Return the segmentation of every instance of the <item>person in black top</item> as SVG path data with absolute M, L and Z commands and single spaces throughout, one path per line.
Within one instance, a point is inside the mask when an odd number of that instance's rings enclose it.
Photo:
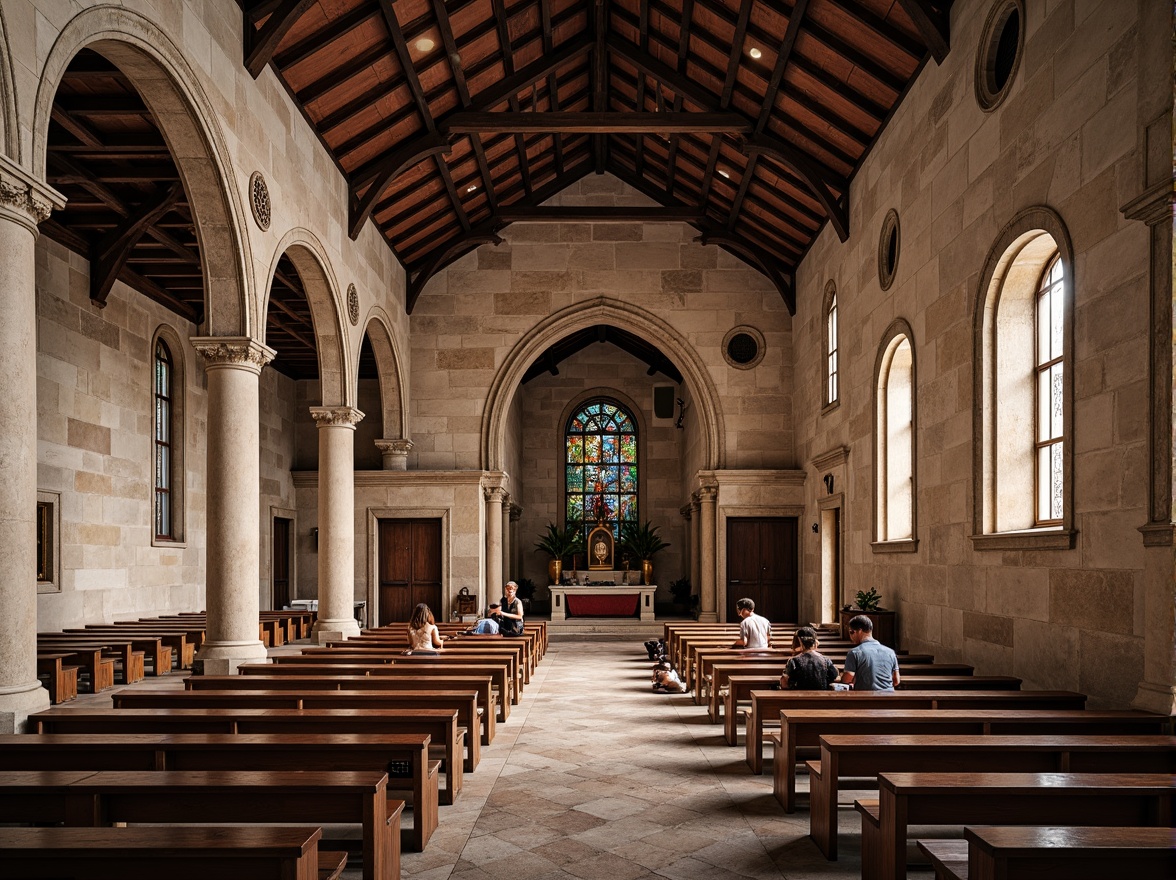
M 500 634 L 507 637 L 519 636 L 523 635 L 523 605 L 521 600 L 516 598 L 517 584 L 509 580 L 504 587 L 504 595 L 499 602 L 500 606 L 493 618 L 498 622 Z
M 780 678 L 780 689 L 830 690 L 838 674 L 833 662 L 816 651 L 819 643 L 814 630 L 810 627 L 801 627 L 796 634 L 801 651 L 788 661 Z

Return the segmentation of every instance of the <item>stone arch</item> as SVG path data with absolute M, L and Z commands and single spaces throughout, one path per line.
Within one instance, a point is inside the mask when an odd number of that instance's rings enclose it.
M 84 48 L 94 49 L 113 63 L 127 76 L 153 114 L 179 170 L 194 215 L 205 285 L 205 318 L 202 332 L 217 336 L 255 336 L 257 331 L 251 306 L 252 276 L 249 242 L 244 233 L 246 216 L 231 170 L 233 166 L 227 145 L 219 130 L 216 113 L 179 48 L 159 28 L 140 14 L 115 6 L 96 6 L 78 13 L 60 32 L 42 69 L 34 113 L 32 155 L 29 160 L 34 174 L 43 179 L 46 174 L 48 128 L 54 98 L 69 62 Z
M 350 346 L 345 344 L 347 337 L 343 322 L 344 309 L 339 288 L 322 244 L 314 234 L 303 228 L 295 228 L 288 231 L 280 241 L 269 264 L 264 291 L 257 297 L 261 305 L 258 320 L 259 331 L 265 327 L 265 316 L 269 306 L 270 284 L 282 255 L 289 257 L 299 275 L 310 308 L 318 357 L 321 400 L 323 406 L 354 406 L 356 398 L 355 367 L 350 362 Z
M 407 388 L 403 363 L 395 337 L 390 328 L 392 324 L 384 310 L 376 306 L 370 311 L 365 327 L 365 333 L 371 344 L 376 359 L 380 384 L 383 439 L 409 439 Z
M 597 324 L 612 324 L 658 341 L 681 371 L 693 398 L 693 406 L 702 424 L 703 470 L 721 469 L 725 466 L 724 421 L 717 391 L 706 367 L 690 343 L 672 326 L 652 313 L 635 305 L 607 297 L 601 296 L 571 305 L 552 314 L 535 325 L 521 337 L 500 366 L 491 386 L 482 420 L 481 443 L 482 468 L 488 470 L 503 470 L 505 463 L 506 424 L 511 401 L 528 367 L 553 340 Z
M 0 7 L 0 151 L 14 161 L 20 164 L 21 143 L 13 73 L 3 10 Z

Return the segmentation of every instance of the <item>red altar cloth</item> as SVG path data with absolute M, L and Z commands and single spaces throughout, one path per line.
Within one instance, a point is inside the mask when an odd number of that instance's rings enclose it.
M 572 617 L 634 617 L 638 615 L 639 594 L 629 594 L 620 595 L 592 595 L 566 596 L 567 616 Z

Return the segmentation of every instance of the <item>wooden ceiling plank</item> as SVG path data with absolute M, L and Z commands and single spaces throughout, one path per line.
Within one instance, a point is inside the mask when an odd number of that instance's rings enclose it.
M 248 12 L 243 12 L 244 20 L 244 65 L 252 78 L 256 79 L 271 60 L 277 47 L 304 12 L 314 4 L 317 0 L 285 0 L 272 12 L 260 30 L 256 30 Z
M 109 292 L 131 253 L 148 228 L 169 212 L 184 195 L 183 186 L 177 181 L 168 190 L 153 201 L 137 208 L 129 221 L 109 234 L 91 250 L 90 300 L 100 308 L 105 308 Z
M 950 50 L 950 22 L 947 8 L 938 9 L 928 0 L 899 0 L 899 4 L 911 19 L 929 48 L 932 56 L 938 64 L 942 64 Z
M 599 222 L 686 222 L 701 218 L 702 211 L 693 207 L 640 207 L 622 206 L 616 207 L 594 206 L 530 206 L 508 205 L 499 209 L 496 216 L 509 223 L 527 222 L 566 223 Z
M 848 184 L 839 180 L 831 180 L 829 176 L 816 167 L 809 157 L 789 144 L 767 135 L 760 134 L 743 142 L 745 155 L 765 155 L 770 156 L 781 163 L 806 183 L 823 207 L 842 242 L 847 241 L 849 234 Z M 835 189 L 841 194 L 836 194 Z
M 679 46 L 677 58 L 677 75 L 685 80 L 689 56 L 690 34 L 690 27 L 693 15 L 694 0 L 683 0 L 682 9 L 682 16 L 679 28 Z M 680 145 L 679 135 L 673 135 L 670 142 L 666 165 L 667 189 L 671 196 L 677 184 L 677 158 Z M 680 91 L 675 93 L 673 105 L 674 112 L 681 112 L 683 104 L 683 96 Z M 644 42 L 640 47 L 642 52 L 649 55 L 649 41 L 647 33 Z M 642 3 L 643 13 L 648 14 L 647 4 Z
M 898 96 L 905 90 L 907 83 L 899 75 L 884 67 L 838 36 L 810 20 L 806 30 L 807 34 L 844 58 L 848 59 L 861 71 Z
M 284 70 L 298 65 L 318 52 L 328 49 L 336 42 L 369 22 L 380 14 L 377 8 L 370 6 L 359 6 L 354 10 L 333 22 L 327 27 L 315 32 L 287 49 L 275 55 L 273 59 L 278 68 Z
M 385 45 L 372 46 L 360 55 L 353 57 L 351 61 L 330 71 L 294 93 L 295 101 L 304 106 L 314 102 L 332 89 L 337 87 L 366 71 L 388 53 Z
M 267 324 L 279 329 L 284 333 L 297 341 L 314 353 L 317 362 L 317 347 L 315 341 L 307 337 L 298 331 L 287 325 L 282 323 L 280 319 L 272 311 L 268 311 L 266 317 Z M 276 305 L 278 304 L 271 299 L 271 305 Z
M 433 116 L 409 52 L 408 47 L 391 2 L 379 2 L 380 8 L 402 72 L 424 126 L 430 132 L 435 131 L 436 127 Z
M 743 45 L 753 4 L 752 0 L 742 0 L 728 60 L 728 65 L 720 100 L 720 108 L 725 110 L 730 104 L 731 99 L 743 53 Z
M 777 58 L 756 123 L 755 133 L 759 134 L 764 131 L 772 114 L 787 65 L 791 61 L 796 41 L 810 0 L 795 0 L 788 22 L 785 34 L 778 51 Z
M 509 32 L 509 17 L 505 8 L 504 0 L 491 0 L 491 4 L 499 41 L 501 59 L 505 75 L 509 77 L 515 73 L 514 65 L 513 50 Z M 521 133 L 515 133 L 514 138 L 515 148 L 518 158 L 519 167 L 526 190 L 529 194 L 533 187 L 528 160 L 526 143 Z M 511 112 L 519 113 L 519 104 L 516 92 L 509 97 L 508 102 Z
M 615 134 L 721 133 L 741 134 L 750 132 L 753 126 L 743 115 L 729 112 L 677 113 L 655 113 L 620 111 L 596 112 L 576 112 L 572 111 L 528 113 L 463 111 L 451 115 L 439 125 L 440 133 L 450 135 L 502 132 Z
M 435 155 L 433 158 L 452 205 L 464 232 L 469 232 L 471 227 L 467 213 L 454 184 L 451 173 L 445 161 L 439 155 Z
M 541 29 L 543 44 L 543 55 L 550 55 L 553 50 L 553 40 L 551 6 L 551 0 L 540 0 Z M 559 112 L 560 104 L 558 92 L 558 78 L 555 72 L 550 72 L 546 78 L 549 105 L 552 112 Z M 554 137 L 555 151 L 555 162 L 558 174 L 564 173 L 565 169 L 564 144 L 562 134 L 556 133 Z
M 117 279 L 159 303 L 192 323 L 197 324 L 202 321 L 203 305 L 202 300 L 199 309 L 195 308 L 189 303 L 176 297 L 169 291 L 151 280 L 139 274 L 129 267 L 124 265 Z
M 452 147 L 446 138 L 433 132 L 406 144 L 395 152 L 380 159 L 376 167 L 364 170 L 362 175 L 352 182 L 352 194 L 349 215 L 349 238 L 356 240 L 363 225 L 371 214 L 376 203 L 391 182 L 405 171 L 431 156 L 439 158 L 439 154 L 451 152 Z M 357 194 L 367 180 L 372 181 L 361 199 Z
M 638 45 L 643 50 L 648 51 L 649 13 L 648 4 L 638 3 L 639 20 L 638 29 Z M 645 93 L 646 77 L 638 73 L 635 102 L 635 109 L 639 111 L 645 111 Z M 635 165 L 638 175 L 643 174 L 644 164 L 645 138 L 641 135 L 637 135 L 635 141 L 636 152 Z M 661 96 L 659 88 L 657 96 L 659 100 Z M 658 110 L 662 109 L 659 105 Z

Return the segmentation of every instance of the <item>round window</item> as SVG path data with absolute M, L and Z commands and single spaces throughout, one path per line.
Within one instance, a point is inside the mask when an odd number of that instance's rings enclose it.
M 878 276 L 882 290 L 889 290 L 894 280 L 900 253 L 900 236 L 898 215 L 896 209 L 891 209 L 884 218 L 878 248 Z
M 1024 15 L 1023 0 L 1001 0 L 990 10 L 977 51 L 975 71 L 975 91 L 978 103 L 982 110 L 989 112 L 999 106 L 1009 92 L 1020 62 L 1023 46 Z
M 728 332 L 723 342 L 723 351 L 724 357 L 728 364 L 737 369 L 750 369 L 754 367 L 762 360 L 764 353 L 764 339 L 761 333 L 754 328 L 747 326 L 739 326 Z

